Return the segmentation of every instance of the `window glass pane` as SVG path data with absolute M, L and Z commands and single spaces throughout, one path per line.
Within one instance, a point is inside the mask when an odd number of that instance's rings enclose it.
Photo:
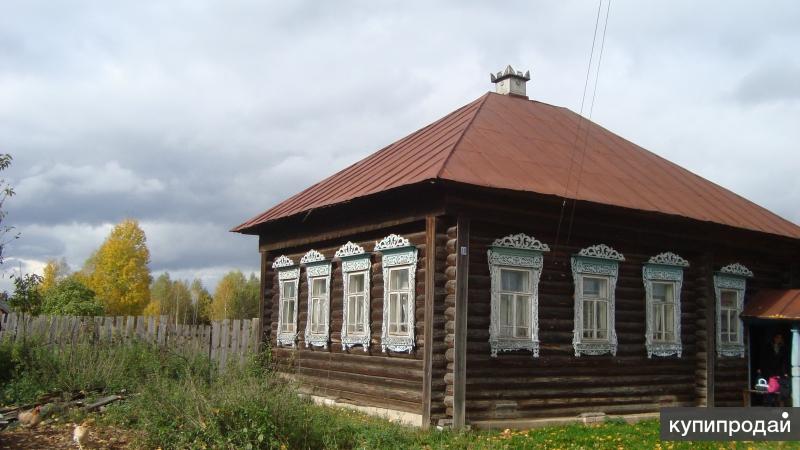
M 359 306 L 357 301 L 355 301 L 357 297 L 349 297 L 347 310 L 348 314 L 348 323 L 354 323 L 358 321 L 358 312 Z
M 529 292 L 529 272 L 516 270 L 501 269 L 501 291 L 524 292 Z
M 723 308 L 737 308 L 737 293 L 734 291 L 726 291 L 721 291 L 721 299 L 720 303 Z
M 349 293 L 359 293 L 364 291 L 365 287 L 365 274 L 361 273 L 356 274 L 349 274 L 348 287 Z
M 397 317 L 396 319 L 397 312 L 399 295 L 395 293 L 391 293 L 389 296 L 389 304 L 388 306 L 389 310 L 387 315 L 389 323 L 389 333 L 397 333 Z
M 321 296 L 325 294 L 327 289 L 326 286 L 326 280 L 323 278 L 312 278 L 312 296 Z
M 653 305 L 653 320 L 654 330 L 656 334 L 656 338 L 660 338 L 664 330 L 664 305 Z
M 608 302 L 596 302 L 597 313 L 596 316 L 597 323 L 596 324 L 598 330 L 606 330 L 608 327 Z
M 729 311 L 729 322 L 730 320 L 729 330 L 731 334 L 731 341 L 736 340 L 738 336 L 739 321 L 737 317 L 736 311 Z
M 396 269 L 390 271 L 390 290 L 394 290 L 409 289 L 409 269 Z
M 408 294 L 404 293 L 400 295 L 400 312 L 399 321 L 402 323 L 406 323 L 409 312 L 408 309 L 409 305 L 408 304 Z
M 599 278 L 583 277 L 583 294 L 587 296 L 605 298 L 606 296 L 606 292 L 607 280 Z
M 526 327 L 528 326 L 529 318 L 529 296 L 517 295 L 516 298 L 516 308 L 515 312 L 516 316 L 516 326 Z
M 595 326 L 594 319 L 595 315 L 594 302 L 590 301 L 585 301 L 583 304 L 583 323 L 584 337 L 591 337 Z
M 657 301 L 664 302 L 674 302 L 674 298 L 673 291 L 674 287 L 672 283 L 652 283 L 652 291 L 653 299 Z
M 664 310 L 664 331 L 668 333 L 674 333 L 675 329 L 675 314 L 674 305 L 669 304 L 663 306 Z
M 513 295 L 509 294 L 500 294 L 499 315 L 499 321 L 501 326 L 509 326 L 513 325 L 513 307 L 512 303 L 513 299 Z
M 720 330 L 723 335 L 728 333 L 729 331 L 729 322 L 727 314 L 726 315 L 723 311 L 720 322 Z
M 287 298 L 294 297 L 295 297 L 295 282 L 293 281 L 284 281 L 282 289 L 283 297 Z

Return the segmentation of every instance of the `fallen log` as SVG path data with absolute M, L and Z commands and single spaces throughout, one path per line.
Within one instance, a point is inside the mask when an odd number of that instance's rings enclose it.
M 101 407 L 119 400 L 123 399 L 124 397 L 117 395 L 111 395 L 102 398 L 93 403 L 87 405 L 83 408 L 87 412 L 95 411 Z

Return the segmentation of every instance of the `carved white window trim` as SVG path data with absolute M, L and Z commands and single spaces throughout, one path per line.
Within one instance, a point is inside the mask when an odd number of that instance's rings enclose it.
M 278 273 L 279 282 L 278 285 L 279 299 L 278 330 L 276 340 L 278 346 L 287 346 L 296 347 L 298 334 L 298 316 L 299 304 L 298 300 L 300 267 L 295 265 L 293 261 L 283 254 L 274 261 L 272 266 Z M 282 329 L 284 314 L 284 301 L 283 282 L 294 282 L 294 303 L 295 307 L 294 322 L 295 332 L 283 332 Z
M 331 262 L 325 260 L 323 255 L 315 250 L 311 250 L 304 255 L 301 261 L 305 266 L 307 281 L 307 314 L 306 327 L 304 337 L 306 347 L 316 346 L 327 349 L 330 338 L 330 300 Z M 326 287 L 324 296 L 321 299 L 321 314 L 323 321 L 323 333 L 312 333 L 312 316 L 313 288 L 313 282 L 317 279 L 323 279 Z
M 676 254 L 669 252 L 665 252 L 650 258 L 647 264 L 643 266 L 643 279 L 646 295 L 646 346 L 648 358 L 652 358 L 653 355 L 665 357 L 675 355 L 679 358 L 682 356 L 681 324 L 681 291 L 683 280 L 683 268 L 689 266 L 688 261 Z M 653 283 L 672 283 L 674 300 L 673 309 L 674 332 L 675 336 L 672 341 L 658 341 L 654 339 L 655 327 L 653 288 Z
M 574 284 L 574 320 L 573 343 L 575 356 L 610 354 L 615 357 L 617 350 L 617 337 L 615 327 L 615 291 L 618 274 L 619 261 L 625 261 L 624 256 L 614 249 L 603 244 L 600 244 L 585 248 L 571 258 L 571 262 Z M 607 313 L 608 339 L 604 340 L 587 340 L 583 338 L 583 278 L 586 277 L 605 278 L 607 282 L 609 309 Z
M 371 297 L 370 293 L 371 287 L 370 280 L 371 258 L 369 254 L 365 253 L 364 249 L 356 244 L 349 242 L 336 251 L 335 257 L 341 258 L 343 285 L 343 315 L 341 337 L 342 350 L 346 350 L 360 344 L 364 352 L 368 352 L 371 341 L 370 314 Z M 349 275 L 364 274 L 365 284 L 365 312 L 363 322 L 365 332 L 361 334 L 350 334 L 348 330 L 350 293 L 349 292 Z
M 751 270 L 738 263 L 734 263 L 724 267 L 714 276 L 714 285 L 716 301 L 716 343 L 718 357 L 745 357 L 744 332 L 744 327 L 743 322 L 740 317 L 743 307 L 744 298 L 746 290 L 746 278 L 754 276 Z M 737 326 L 737 342 L 731 343 L 727 342 L 723 344 L 721 334 L 721 300 L 722 292 L 727 290 L 736 292 L 737 300 L 738 321 Z
M 417 261 L 417 248 L 410 245 L 409 240 L 395 234 L 391 234 L 380 241 L 376 242 L 375 251 L 380 251 L 382 255 L 383 289 L 383 316 L 381 338 L 382 351 L 406 352 L 410 353 L 415 348 L 415 298 L 416 284 L 415 280 Z M 409 269 L 409 281 L 408 304 L 407 325 L 409 332 L 408 336 L 398 336 L 390 335 L 388 330 L 389 318 L 389 275 L 390 269 Z
M 490 336 L 489 340 L 492 357 L 496 357 L 499 352 L 505 352 L 523 350 L 531 351 L 533 358 L 539 357 L 538 320 L 538 288 L 543 262 L 543 253 L 550 250 L 548 246 L 530 236 L 520 233 L 495 240 L 487 253 L 491 282 Z M 529 308 L 530 338 L 517 338 L 501 337 L 499 320 L 500 314 L 501 269 L 522 270 L 528 271 L 531 291 L 531 298 Z

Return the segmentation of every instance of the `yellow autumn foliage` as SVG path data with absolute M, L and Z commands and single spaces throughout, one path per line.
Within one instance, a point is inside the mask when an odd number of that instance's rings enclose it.
M 149 268 L 150 256 L 146 243 L 146 236 L 136 220 L 126 219 L 117 225 L 96 252 L 86 261 L 82 278 L 89 288 L 93 290 L 104 306 L 107 315 L 140 315 L 151 298 L 149 286 L 151 279 Z

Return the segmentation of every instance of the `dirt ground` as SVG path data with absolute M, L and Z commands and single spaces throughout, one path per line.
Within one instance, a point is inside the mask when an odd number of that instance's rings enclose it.
M 75 423 L 51 422 L 39 424 L 36 428 L 28 429 L 17 426 L 0 431 L 0 449 L 78 449 L 78 445 L 73 442 L 73 432 Z M 91 425 L 88 442 L 83 449 L 129 449 L 132 437 L 129 431 Z

